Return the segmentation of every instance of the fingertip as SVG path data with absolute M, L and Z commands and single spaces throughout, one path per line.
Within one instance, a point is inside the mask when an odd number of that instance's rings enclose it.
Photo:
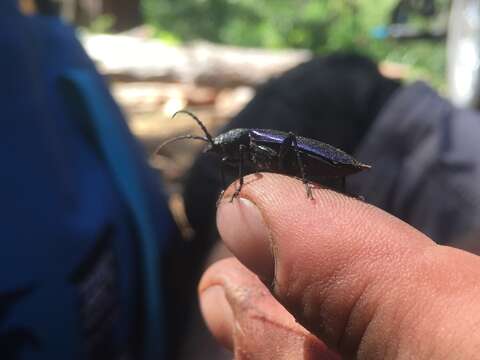
M 261 212 L 253 202 L 246 198 L 238 198 L 231 202 L 223 202 L 219 205 L 217 213 L 217 225 L 220 235 L 227 247 L 235 252 L 235 256 L 245 265 L 259 276 L 265 281 L 269 282 L 273 278 L 274 266 L 268 225 L 266 224 Z

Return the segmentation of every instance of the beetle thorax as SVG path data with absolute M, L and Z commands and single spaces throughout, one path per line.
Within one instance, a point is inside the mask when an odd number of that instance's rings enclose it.
M 238 157 L 238 153 L 240 145 L 244 145 L 248 146 L 250 141 L 248 129 L 234 129 L 219 135 L 213 139 L 214 144 L 210 150 L 218 154 L 223 157 L 225 156 L 232 157 Z
M 249 137 L 249 129 L 234 129 L 219 135 L 213 139 L 216 146 L 217 145 L 225 145 L 236 144 L 237 146 L 241 144 L 248 145 L 250 140 Z

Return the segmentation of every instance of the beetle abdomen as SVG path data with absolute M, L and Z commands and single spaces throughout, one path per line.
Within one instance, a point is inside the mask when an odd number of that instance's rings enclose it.
M 360 162 L 351 156 L 341 150 L 330 145 L 316 140 L 299 136 L 296 136 L 298 151 L 306 173 L 308 178 L 313 177 L 342 177 L 350 175 L 369 168 L 369 166 Z M 250 135 L 256 144 L 274 149 L 278 154 L 284 142 L 290 134 L 275 130 L 251 129 Z M 294 146 L 289 143 L 280 168 L 271 170 L 291 175 L 298 175 L 298 161 L 296 155 Z

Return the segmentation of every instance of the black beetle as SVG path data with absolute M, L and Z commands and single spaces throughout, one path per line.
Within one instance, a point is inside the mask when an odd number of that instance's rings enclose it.
M 341 150 L 330 145 L 319 141 L 276 130 L 239 128 L 228 131 L 213 138 L 209 133 L 203 123 L 191 112 L 184 110 L 179 110 L 171 117 L 173 118 L 180 113 L 184 113 L 192 117 L 199 125 L 206 136 L 184 135 L 170 139 L 160 145 L 155 153 L 168 144 L 183 139 L 190 139 L 201 140 L 208 143 L 207 152 L 214 152 L 222 157 L 222 163 L 239 167 L 239 186 L 233 195 L 232 199 L 239 195 L 244 183 L 245 167 L 249 166 L 259 171 L 279 173 L 296 177 L 301 179 L 305 185 L 308 198 L 313 198 L 310 183 L 317 183 L 326 178 L 337 178 L 341 180 L 343 188 L 345 188 L 345 177 L 371 167 L 360 162 Z M 223 168 L 221 169 L 222 179 L 225 187 Z

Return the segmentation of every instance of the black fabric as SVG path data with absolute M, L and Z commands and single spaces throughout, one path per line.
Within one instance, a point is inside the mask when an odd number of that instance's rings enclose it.
M 368 202 L 383 209 L 405 221 L 441 244 L 447 244 L 480 254 L 479 234 L 480 230 L 480 144 L 480 116 L 478 112 L 454 107 L 448 100 L 441 97 L 426 84 L 418 82 L 407 86 L 393 96 L 383 110 L 367 136 L 357 150 L 356 155 L 362 160 L 372 165 L 372 170 L 351 177 L 349 183 L 352 190 L 363 195 Z

